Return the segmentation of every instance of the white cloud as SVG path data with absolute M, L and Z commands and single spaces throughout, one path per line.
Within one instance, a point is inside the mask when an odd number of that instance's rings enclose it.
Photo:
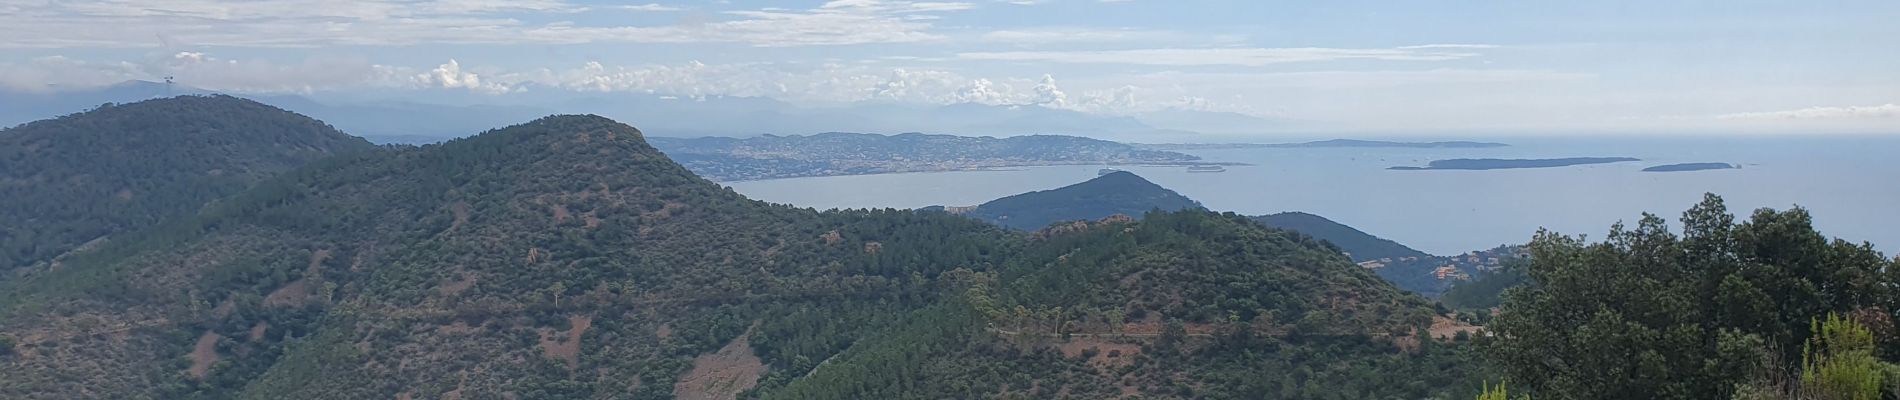
M 1163 48 L 1155 49 L 1089 51 L 1032 51 L 959 53 L 957 58 L 974 60 L 1076 63 L 1089 64 L 1122 64 L 1172 66 L 1231 65 L 1238 66 L 1261 66 L 1275 64 L 1343 60 L 1420 61 L 1443 61 L 1478 57 L 1479 53 L 1397 48 L 1389 49 L 1317 48 Z
M 640 12 L 657 12 L 678 11 L 682 10 L 681 8 L 653 3 L 647 3 L 649 4 L 635 5 L 622 5 L 615 8 L 619 9 Z
M 510 86 L 495 82 L 484 82 L 479 74 L 471 72 L 465 72 L 456 60 L 452 59 L 447 62 L 427 72 L 412 76 L 413 81 L 424 87 L 459 89 L 467 89 L 474 91 L 492 93 L 505 93 L 511 90 Z
M 495 0 L 440 0 L 432 1 L 376 0 L 341 2 L 318 0 L 268 0 L 237 2 L 209 0 L 100 0 L 81 2 L 56 2 L 20 8 L 21 12 L 0 14 L 0 48 L 135 47 L 180 44 L 194 46 L 292 47 L 343 45 L 637 43 L 738 43 L 762 46 L 797 46 L 916 42 L 942 38 L 931 32 L 934 14 L 971 9 L 972 3 L 869 0 L 835 0 L 811 9 L 793 10 L 771 8 L 723 12 L 714 20 L 650 26 L 577 24 L 570 22 L 531 23 L 525 16 L 603 11 L 558 0 L 507 1 Z M 610 7 L 605 11 L 670 11 L 678 8 L 657 4 Z
M 1190 43 L 1196 45 L 1222 45 L 1242 42 L 1246 39 L 1242 36 L 1201 33 L 1190 33 L 1173 31 L 1125 28 L 1053 27 L 1032 28 L 997 30 L 984 33 L 976 38 L 983 42 L 1003 43 L 1028 46 L 1038 45 L 1089 43 L 1110 43 L 1127 46 L 1132 44 L 1149 43 Z
M 1035 96 L 1033 103 L 1035 104 L 1053 108 L 1067 108 L 1068 104 L 1068 98 L 1067 94 L 1057 87 L 1054 77 L 1045 73 L 1033 89 Z
M 1421 45 L 1403 46 L 1397 48 L 1399 49 L 1492 49 L 1502 47 L 1497 45 L 1483 44 L 1427 44 Z
M 1900 118 L 1900 105 L 1890 104 L 1867 106 L 1821 107 L 1812 107 L 1794 110 L 1759 112 L 1737 113 L 1718 115 L 1716 119 L 1729 120 L 1836 120 L 1859 119 L 1891 119 Z

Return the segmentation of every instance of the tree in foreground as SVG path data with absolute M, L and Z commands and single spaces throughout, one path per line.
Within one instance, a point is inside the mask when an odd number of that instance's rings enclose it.
M 1706 195 L 1704 201 L 1683 214 L 1681 235 L 1670 232 L 1662 218 L 1646 214 L 1633 230 L 1618 223 L 1603 242 L 1590 243 L 1585 238 L 1539 232 L 1530 245 L 1531 259 L 1526 286 L 1507 291 L 1486 353 L 1509 377 L 1509 382 L 1540 398 L 1571 399 L 1647 398 L 1664 399 L 1726 399 L 1763 376 L 1794 380 L 1780 371 L 1800 371 L 1808 344 L 1829 325 L 1811 323 L 1832 314 L 1864 316 L 1855 325 L 1893 333 L 1897 265 L 1868 245 L 1828 240 L 1813 228 L 1806 210 L 1757 210 L 1747 222 L 1737 223 L 1718 196 Z M 1879 344 L 1870 334 L 1863 362 L 1895 357 L 1892 337 Z

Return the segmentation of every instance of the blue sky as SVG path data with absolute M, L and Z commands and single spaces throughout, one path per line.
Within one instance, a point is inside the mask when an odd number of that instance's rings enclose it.
M 1717 133 L 1900 132 L 1900 23 L 1900 1 L 1330 1 L 1326 2 L 1097 0 L 607 2 L 548 0 L 213 1 L 209 0 L 80 1 L 0 0 L 0 89 L 47 90 L 174 76 L 187 85 L 227 91 L 277 93 L 462 93 L 471 101 L 503 102 L 533 94 L 604 91 L 683 96 L 755 96 L 816 105 L 871 101 L 1034 105 L 1108 115 L 1129 115 L 1171 109 L 1237 112 L 1329 131 L 1486 133 L 1669 132 Z

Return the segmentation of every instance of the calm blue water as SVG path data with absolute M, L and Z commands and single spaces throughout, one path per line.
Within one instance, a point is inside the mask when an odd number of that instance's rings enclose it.
M 1743 215 L 1756 208 L 1808 207 L 1823 233 L 1857 242 L 1870 241 L 1886 252 L 1900 247 L 1900 138 L 1869 136 L 1830 136 L 1824 137 L 1722 138 L 1709 137 L 1508 139 L 1512 147 L 1488 149 L 1256 149 L 1192 151 L 1208 160 L 1246 162 L 1254 166 L 1229 167 L 1226 173 L 1194 174 L 1177 167 L 1124 167 L 1141 176 L 1197 200 L 1211 209 L 1253 214 L 1293 211 L 1312 212 L 1431 253 L 1452 254 L 1508 243 L 1523 243 L 1539 228 L 1600 238 L 1613 222 L 1637 220 L 1644 211 L 1657 213 L 1672 221 L 1709 191 L 1724 196 L 1732 212 Z M 757 199 L 823 209 L 871 207 L 911 208 L 932 205 L 971 205 L 1022 192 L 1059 187 L 1095 177 L 1098 166 L 1061 166 L 1002 171 L 944 172 L 786 179 L 730 183 L 736 191 Z M 1545 158 L 1582 156 L 1626 156 L 1644 159 L 1638 162 L 1541 169 L 1470 171 L 1385 171 L 1386 166 L 1421 165 L 1438 158 Z M 1669 173 L 1640 173 L 1643 167 L 1684 162 L 1723 162 L 1744 164 L 1744 169 Z

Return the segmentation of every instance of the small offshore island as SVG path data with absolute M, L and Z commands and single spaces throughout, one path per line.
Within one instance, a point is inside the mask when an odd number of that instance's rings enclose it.
M 1681 172 L 1711 170 L 1728 169 L 1737 169 L 1741 168 L 1739 164 L 1721 163 L 1708 163 L 1686 163 L 1662 165 L 1645 168 L 1642 172 Z
M 1594 164 L 1640 161 L 1640 159 L 1625 157 L 1575 157 L 1573 158 L 1539 159 L 1457 159 L 1437 160 L 1430 162 L 1426 167 L 1404 166 L 1397 166 L 1386 168 L 1390 170 L 1483 170 L 1504 169 L 1547 168 Z

